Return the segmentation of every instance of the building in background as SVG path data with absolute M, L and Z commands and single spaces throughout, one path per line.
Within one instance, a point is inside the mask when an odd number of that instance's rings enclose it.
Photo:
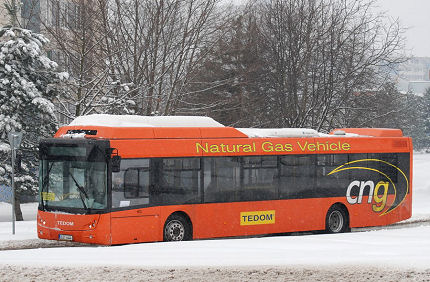
M 397 82 L 398 88 L 401 92 L 406 93 L 413 93 L 419 95 L 423 95 L 426 89 L 430 87 L 430 57 L 413 57 L 408 61 L 400 65 L 398 71 L 398 78 Z
M 48 0 L 0 0 L 0 26 L 7 25 L 11 23 L 11 16 L 6 9 L 6 5 L 11 7 L 16 6 L 17 8 L 17 21 L 16 25 L 24 28 L 29 29 L 35 32 L 41 32 L 41 22 L 48 14 Z
M 14 4 L 18 7 L 17 14 L 17 26 L 46 34 L 44 31 L 44 26 L 53 27 L 58 27 L 66 30 L 69 27 L 75 27 L 79 21 L 79 5 L 77 1 L 73 0 L 0 0 L 0 26 L 8 25 L 11 21 L 11 17 L 8 12 L 5 6 Z
M 8 24 L 10 19 L 9 18 L 6 8 L 5 9 L 6 0 L 0 0 L 0 26 L 4 26 Z

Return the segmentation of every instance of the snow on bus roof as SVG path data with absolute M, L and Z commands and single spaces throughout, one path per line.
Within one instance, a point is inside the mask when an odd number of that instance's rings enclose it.
M 74 119 L 68 126 L 92 126 L 115 127 L 210 127 L 225 128 L 222 124 L 209 117 L 199 116 L 150 116 L 128 115 L 91 114 L 93 115 L 80 116 Z M 313 129 L 305 128 L 235 128 L 240 132 L 251 138 L 289 137 L 353 137 L 360 136 L 359 134 L 347 133 L 342 130 L 335 134 L 323 134 Z M 82 136 L 76 136 L 77 138 Z
M 118 127 L 223 127 L 225 126 L 211 118 L 202 116 L 148 116 L 126 115 L 91 114 L 93 115 L 80 116 L 74 119 L 68 126 L 95 126 Z
M 306 128 L 251 128 L 236 128 L 241 132 L 250 137 L 287 137 L 318 137 L 320 133 L 315 130 Z

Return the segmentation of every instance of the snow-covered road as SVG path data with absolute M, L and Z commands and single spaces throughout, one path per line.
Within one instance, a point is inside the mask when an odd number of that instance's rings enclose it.
M 205 240 L 165 243 L 152 243 L 107 247 L 87 246 L 64 248 L 39 248 L 24 250 L 13 250 L 0 252 L 0 263 L 27 265 L 85 266 L 92 265 L 111 265 L 157 267 L 257 266 L 262 265 L 279 266 L 346 265 L 391 266 L 405 268 L 425 269 L 430 267 L 430 225 L 409 228 L 395 229 L 328 235 L 281 236 L 258 238 Z

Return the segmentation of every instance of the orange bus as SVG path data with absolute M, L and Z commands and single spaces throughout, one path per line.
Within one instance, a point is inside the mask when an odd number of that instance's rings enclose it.
M 143 242 L 170 241 L 321 230 L 331 233 L 345 232 L 355 227 L 388 225 L 411 217 L 412 144 L 411 138 L 403 136 L 400 129 L 343 128 L 335 130 L 329 134 L 322 134 L 310 129 L 241 129 L 226 127 L 207 117 L 158 117 L 91 115 L 76 118 L 69 126 L 61 127 L 53 138 L 40 140 L 40 199 L 37 221 L 38 238 L 108 245 Z

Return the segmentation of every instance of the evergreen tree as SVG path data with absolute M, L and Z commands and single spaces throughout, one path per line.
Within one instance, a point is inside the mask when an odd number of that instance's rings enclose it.
M 420 146 L 416 149 L 425 149 L 428 151 L 430 148 L 430 88 L 428 88 L 424 94 L 422 98 L 421 117 L 421 119 L 423 126 L 422 132 L 419 140 L 419 144 Z
M 35 193 L 37 189 L 37 151 L 38 141 L 40 137 L 52 136 L 56 126 L 56 122 L 52 100 L 58 93 L 57 85 L 63 79 L 67 78 L 67 73 L 59 73 L 55 71 L 57 64 L 42 54 L 42 47 L 49 42 L 43 35 L 37 34 L 25 29 L 14 27 L 3 27 L 0 31 L 0 184 L 10 185 L 11 175 L 10 147 L 7 134 L 12 131 L 19 131 L 23 133 L 23 139 L 21 144 L 22 168 L 15 176 L 16 200 L 16 220 L 23 220 L 20 210 L 20 196 L 24 193 Z

